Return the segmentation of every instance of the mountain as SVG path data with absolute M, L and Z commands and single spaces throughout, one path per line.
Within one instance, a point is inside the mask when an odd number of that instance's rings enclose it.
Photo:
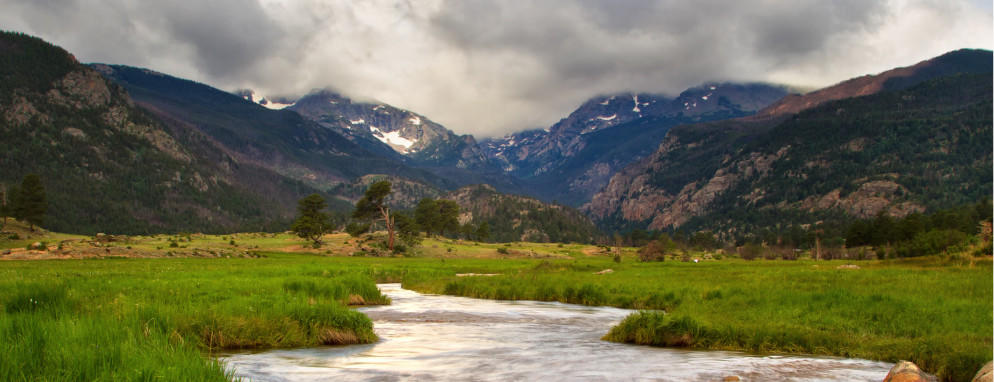
M 528 187 L 547 200 L 556 200 L 572 205 L 584 204 L 597 191 L 605 186 L 611 175 L 626 165 L 652 153 L 670 128 L 679 124 L 732 118 L 748 115 L 783 97 L 787 93 L 783 88 L 762 84 L 709 83 L 686 90 L 674 99 L 660 94 L 626 93 L 595 97 L 585 102 L 574 112 L 545 131 L 535 130 L 510 135 L 500 139 L 483 141 L 484 149 L 491 160 L 501 164 L 505 171 L 523 179 Z
M 9 188 L 30 172 L 40 175 L 47 194 L 48 210 L 44 227 L 58 231 L 93 234 L 97 232 L 130 233 L 193 231 L 212 232 L 283 229 L 292 219 L 297 198 L 317 190 L 250 161 L 243 161 L 217 144 L 215 139 L 195 129 L 164 123 L 153 114 L 141 108 L 123 87 L 107 80 L 90 67 L 78 63 L 71 54 L 40 39 L 17 33 L 0 32 L 0 164 L 0 183 Z
M 255 103 L 272 110 L 281 110 L 294 105 L 297 100 L 284 97 L 268 97 L 257 94 L 252 89 L 241 89 L 234 92 L 234 94 L 248 101 Z
M 205 85 L 144 69 L 122 66 L 94 64 L 94 68 L 126 89 L 138 105 L 153 114 L 173 129 L 179 131 L 194 130 L 204 134 L 216 143 L 223 151 L 244 163 L 251 163 L 318 188 L 324 189 L 370 173 L 402 176 L 447 188 L 454 186 L 448 180 L 426 171 L 412 168 L 394 158 L 378 155 L 360 146 L 338 133 L 309 120 L 290 110 L 271 110 L 238 96 Z
M 533 198 L 518 195 L 502 194 L 489 185 L 472 185 L 444 194 L 442 198 L 455 201 L 460 207 L 460 224 L 470 223 L 477 226 L 485 222 L 490 226 L 491 240 L 499 242 L 521 241 L 542 242 L 576 242 L 589 243 L 601 236 L 593 222 L 579 211 L 570 207 L 545 203 Z
M 391 193 L 386 199 L 386 203 L 392 208 L 402 210 L 413 210 L 419 201 L 424 198 L 436 199 L 446 192 L 429 184 L 399 177 L 379 174 L 370 174 L 355 179 L 348 183 L 342 183 L 330 189 L 329 193 L 339 196 L 353 204 L 362 198 L 369 186 L 376 182 L 384 180 L 391 182 Z
M 848 81 L 806 95 L 790 97 L 752 117 L 675 127 L 652 155 L 620 171 L 583 209 L 603 226 L 619 227 L 707 229 L 733 235 L 765 229 L 839 222 L 852 217 L 866 218 L 881 213 L 896 216 L 972 203 L 991 194 L 992 157 L 991 152 L 991 51 L 956 51 L 911 67 Z
M 459 136 L 442 126 L 419 114 L 380 103 L 368 103 L 356 102 L 339 94 L 323 89 L 304 96 L 288 108 L 346 136 L 363 147 L 380 146 L 384 145 L 417 165 L 437 167 L 444 166 L 468 169 L 481 168 L 488 162 L 471 135 Z
M 917 84 L 929 79 L 955 73 L 990 71 L 991 63 L 989 57 L 982 50 L 960 49 L 919 63 L 912 66 L 897 68 L 874 75 L 868 75 L 844 81 L 835 85 L 805 94 L 791 94 L 757 113 L 754 117 L 758 119 L 766 119 L 788 114 L 794 114 L 830 101 L 873 94 L 886 90 L 901 90 Z

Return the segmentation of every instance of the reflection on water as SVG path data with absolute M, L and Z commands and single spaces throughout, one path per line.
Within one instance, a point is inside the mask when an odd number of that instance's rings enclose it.
M 507 380 L 598 380 L 719 381 L 728 376 L 738 376 L 744 381 L 882 381 L 892 364 L 849 359 L 772 356 L 754 356 L 734 352 L 677 350 L 603 342 L 599 338 L 632 311 L 606 307 L 590 307 L 557 303 L 524 301 L 510 302 L 421 294 L 400 288 L 400 284 L 381 284 L 379 288 L 392 299 L 393 305 L 360 309 L 374 321 L 374 328 L 382 341 L 373 344 L 230 354 L 222 358 L 238 377 L 254 381 L 331 381 L 354 380 L 392 381 Z

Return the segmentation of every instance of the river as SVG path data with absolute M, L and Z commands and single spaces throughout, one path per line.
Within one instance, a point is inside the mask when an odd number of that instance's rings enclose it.
M 692 351 L 611 343 L 599 338 L 632 311 L 623 309 L 528 301 L 497 301 L 423 294 L 403 289 L 397 284 L 380 284 L 380 289 L 392 299 L 393 305 L 361 308 L 374 322 L 374 327 L 381 340 L 374 344 L 325 347 L 229 354 L 221 357 L 238 377 L 252 381 L 338 381 L 361 380 L 386 381 L 520 380 L 561 381 L 594 380 L 719 381 L 726 377 L 737 376 L 743 381 L 882 381 L 893 364 L 852 359 L 788 356 L 756 356 L 742 353 L 717 351 Z

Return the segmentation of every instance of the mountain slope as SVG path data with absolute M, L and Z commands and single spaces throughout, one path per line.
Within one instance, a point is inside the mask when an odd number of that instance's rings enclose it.
M 393 159 L 371 153 L 337 133 L 308 120 L 294 112 L 286 110 L 270 110 L 240 97 L 202 84 L 143 69 L 121 66 L 93 65 L 96 69 L 128 90 L 137 103 L 164 121 L 175 130 L 195 129 L 207 135 L 228 153 L 242 162 L 255 164 L 322 189 L 366 174 L 375 173 L 399 175 L 447 187 L 447 181 L 426 171 L 413 169 Z
M 460 136 L 425 117 L 409 111 L 383 104 L 354 102 L 350 99 L 333 92 L 325 90 L 311 93 L 295 102 L 289 109 L 347 136 L 364 147 L 368 147 L 377 142 L 410 159 L 411 163 L 424 166 L 448 166 L 460 168 L 481 168 L 487 161 L 471 135 Z
M 490 227 L 491 240 L 500 242 L 521 241 L 544 242 L 577 242 L 588 243 L 593 241 L 601 235 L 590 219 L 577 210 L 566 206 L 544 203 L 536 199 L 517 195 L 502 194 L 489 185 L 473 185 L 464 187 L 446 194 L 442 198 L 455 201 L 460 207 L 460 224 L 472 223 L 477 226 L 486 221 Z
M 748 115 L 783 97 L 787 93 L 783 88 L 760 84 L 711 83 L 688 89 L 674 99 L 662 95 L 626 93 L 593 98 L 545 132 L 533 131 L 511 135 L 498 140 L 486 141 L 484 146 L 491 160 L 503 162 L 505 170 L 524 179 L 529 188 L 547 200 L 556 200 L 571 205 L 579 205 L 587 202 L 594 193 L 604 187 L 612 175 L 624 166 L 652 153 L 671 127 L 680 124 L 731 118 Z
M 965 62 L 987 60 L 986 67 L 950 65 L 947 60 L 964 61 L 960 54 L 946 55 L 930 60 L 930 64 L 967 72 L 935 78 L 935 73 L 906 72 L 904 77 L 891 76 L 876 83 L 901 80 L 900 91 L 885 91 L 861 97 L 829 101 L 793 116 L 785 114 L 768 118 L 750 118 L 675 127 L 654 154 L 616 174 L 605 189 L 583 208 L 604 226 L 627 227 L 713 229 L 727 233 L 752 231 L 777 225 L 806 224 L 852 216 L 867 217 L 883 212 L 899 217 L 915 211 L 949 207 L 974 201 L 991 193 L 991 52 L 971 52 Z M 932 79 L 912 86 L 912 79 L 925 80 Z
M 100 231 L 126 233 L 281 229 L 292 218 L 294 201 L 300 193 L 315 192 L 307 186 L 228 156 L 203 135 L 195 132 L 176 134 L 135 104 L 124 89 L 108 81 L 89 67 L 79 64 L 68 52 L 36 38 L 20 34 L 3 32 L 0 36 L 0 137 L 0 183 L 8 186 L 19 183 L 21 177 L 29 172 L 40 175 L 46 190 L 49 207 L 44 227 L 64 232 L 93 233 Z

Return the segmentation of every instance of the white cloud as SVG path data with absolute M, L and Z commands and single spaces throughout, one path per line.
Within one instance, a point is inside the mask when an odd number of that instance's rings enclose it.
M 992 16 L 989 4 L 973 1 L 892 0 L 877 2 L 858 0 L 743 1 L 705 0 L 616 1 L 586 0 L 527 2 L 516 1 L 374 0 L 370 1 L 262 0 L 258 3 L 236 0 L 220 0 L 193 4 L 131 0 L 58 1 L 0 0 L 0 26 L 44 37 L 76 54 L 81 60 L 143 66 L 227 89 L 251 87 L 266 95 L 299 95 L 315 88 L 330 87 L 355 98 L 373 99 L 414 110 L 458 132 L 485 136 L 550 125 L 594 94 L 628 90 L 675 93 L 702 82 L 713 80 L 766 81 L 821 87 L 856 76 L 911 64 L 961 47 L 992 48 Z

